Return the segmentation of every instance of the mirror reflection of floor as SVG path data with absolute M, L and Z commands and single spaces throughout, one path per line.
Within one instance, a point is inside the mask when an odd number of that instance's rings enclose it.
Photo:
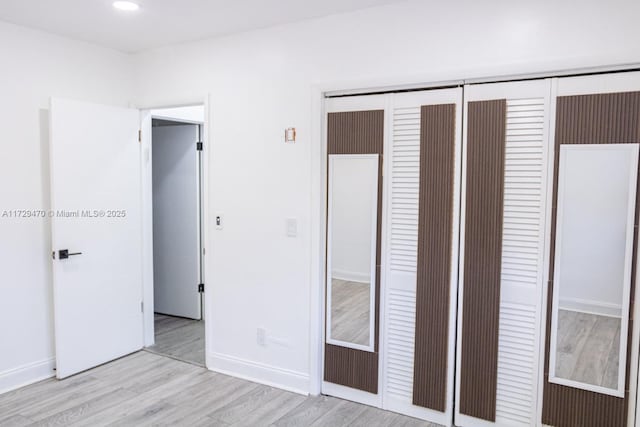
M 147 348 L 148 351 L 170 357 L 202 366 L 205 366 L 205 350 L 204 321 L 201 321 L 164 315 L 156 313 L 154 318 L 155 322 L 155 345 Z
M 598 315 L 560 309 L 558 313 L 558 322 L 556 366 L 556 377 L 572 380 L 613 389 L 618 389 L 618 365 L 621 322 L 619 318 Z
M 353 282 L 336 279 L 332 279 L 331 336 L 332 339 L 363 345 L 369 345 L 370 313 L 370 283 Z

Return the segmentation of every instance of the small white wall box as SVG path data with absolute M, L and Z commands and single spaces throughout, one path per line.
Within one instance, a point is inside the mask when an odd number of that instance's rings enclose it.
M 297 237 L 297 219 L 295 218 L 287 218 L 286 220 L 287 236 L 290 237 Z
M 285 143 L 295 143 L 296 141 L 296 128 L 290 127 L 292 128 L 289 128 L 285 129 Z

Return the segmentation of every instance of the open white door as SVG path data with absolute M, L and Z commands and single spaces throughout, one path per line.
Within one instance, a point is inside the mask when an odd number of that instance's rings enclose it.
M 139 110 L 106 106 L 67 100 L 51 99 L 51 131 L 50 140 L 54 301 L 57 377 L 61 379 L 141 349 L 143 345 L 142 314 L 142 273 L 140 144 L 138 142 Z M 65 258 L 65 249 L 69 256 Z

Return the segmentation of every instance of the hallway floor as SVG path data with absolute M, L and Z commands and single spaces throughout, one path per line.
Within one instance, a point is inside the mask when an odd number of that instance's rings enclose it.
M 164 355 L 180 360 L 196 364 L 200 366 L 205 366 L 205 352 L 204 321 L 195 320 L 159 314 L 155 313 L 155 345 L 147 348 L 146 350 L 157 354 Z

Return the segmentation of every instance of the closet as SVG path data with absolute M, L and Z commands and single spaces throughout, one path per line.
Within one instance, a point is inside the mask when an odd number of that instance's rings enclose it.
M 444 425 L 471 426 L 633 426 L 635 421 L 639 334 L 635 286 L 637 273 L 638 161 L 640 146 L 640 72 L 474 84 L 451 88 L 329 98 L 325 100 L 327 171 L 327 278 L 322 392 Z

